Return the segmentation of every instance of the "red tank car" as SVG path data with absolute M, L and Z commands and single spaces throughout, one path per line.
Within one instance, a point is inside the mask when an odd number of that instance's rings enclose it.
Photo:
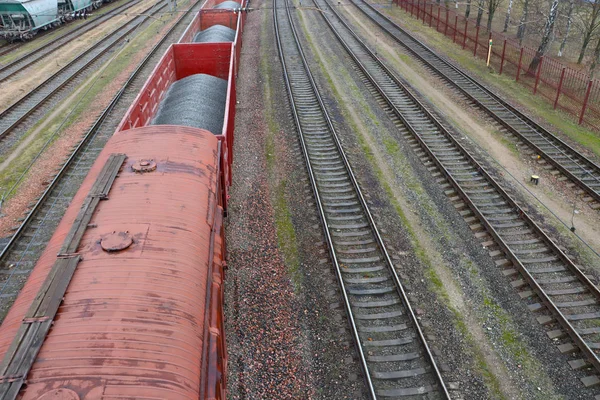
M 226 360 L 222 318 L 224 250 L 220 169 L 222 142 L 209 131 L 181 126 L 148 126 L 117 133 L 105 147 L 71 204 L 53 237 L 0 328 L 0 354 L 2 358 L 0 392 L 11 398 L 51 400 L 107 399 L 224 399 Z

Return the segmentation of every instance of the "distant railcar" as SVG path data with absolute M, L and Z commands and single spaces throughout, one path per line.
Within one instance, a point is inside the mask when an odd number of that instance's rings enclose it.
M 50 29 L 61 25 L 79 16 L 83 16 L 99 7 L 109 0 L 0 0 L 0 37 L 4 38 L 10 41 L 19 40 L 28 40 L 34 37 L 38 32 Z

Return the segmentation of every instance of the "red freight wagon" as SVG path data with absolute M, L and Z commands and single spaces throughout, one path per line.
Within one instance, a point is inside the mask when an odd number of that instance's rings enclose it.
M 118 132 L 111 138 L 87 176 L 24 287 L 0 328 L 0 354 L 2 358 L 0 392 L 13 398 L 56 400 L 101 399 L 224 399 L 226 360 L 222 313 L 224 252 L 223 213 L 219 173 L 221 142 L 210 132 L 194 128 L 167 125 L 145 127 Z

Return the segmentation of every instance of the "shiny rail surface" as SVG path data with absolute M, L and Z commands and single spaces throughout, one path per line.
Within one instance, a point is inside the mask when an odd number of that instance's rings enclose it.
M 167 6 L 168 2 L 164 1 L 158 5 L 153 5 L 147 9 L 139 16 L 118 28 L 102 40 L 80 54 L 73 60 L 66 65 L 0 114 L 0 139 L 7 135 L 23 122 L 39 108 L 65 87 L 69 83 L 78 76 L 115 46 L 127 39 L 128 35 L 162 9 Z
M 508 276 L 520 275 L 511 284 L 517 289 L 525 287 L 520 293 L 521 297 L 530 299 L 530 310 L 540 310 L 543 304 L 554 318 L 544 323 L 558 323 L 567 334 L 551 330 L 548 334 L 560 346 L 570 346 L 569 337 L 582 352 L 584 365 L 591 365 L 600 372 L 600 361 L 595 351 L 600 348 L 600 291 L 509 195 L 489 172 L 472 157 L 443 125 L 379 59 L 368 48 L 342 19 L 335 8 L 326 0 L 312 0 L 318 8 L 326 11 L 321 14 L 369 82 L 369 87 L 386 105 L 385 110 L 403 134 L 413 137 L 428 156 L 427 165 L 436 166 L 453 188 L 451 196 L 459 196 L 512 263 L 505 271 Z
M 288 3 L 274 6 L 274 20 L 278 47 L 286 85 L 301 143 L 333 262 L 335 266 L 349 321 L 364 372 L 369 393 L 372 398 L 390 398 L 408 396 L 426 395 L 430 398 L 449 398 L 449 394 L 401 283 L 357 183 L 320 96 L 305 59 L 294 28 Z
M 65 45 L 71 42 L 81 35 L 89 31 L 98 26 L 122 12 L 138 4 L 142 0 L 137 0 L 123 4 L 118 7 L 91 20 L 87 23 L 79 26 L 53 39 L 42 46 L 20 56 L 16 59 L 6 64 L 0 66 L 0 82 L 4 82 L 20 72 L 24 69 L 40 61 L 49 55 L 53 53 Z
M 364 0 L 349 0 L 353 4 L 385 32 L 405 49 L 416 57 L 449 84 L 456 88 L 472 102 L 501 124 L 508 131 L 523 141 L 545 160 L 583 190 L 592 199 L 600 204 L 600 167 L 563 141 L 495 94 L 489 89 L 472 77 L 460 70 L 392 21 Z
M 31 209 L 8 243 L 0 253 L 0 301 L 2 305 L 0 309 L 0 322 L 3 320 L 10 306 L 16 297 L 61 220 L 70 202 L 104 145 L 113 134 L 114 130 L 104 128 L 107 118 L 126 94 L 126 90 L 134 84 L 144 68 L 154 56 L 165 51 L 161 47 L 173 33 L 177 27 L 186 26 L 204 1 L 198 0 L 191 4 L 187 12 L 181 14 L 179 18 L 160 41 L 153 47 L 111 102 L 98 118 L 41 196 Z

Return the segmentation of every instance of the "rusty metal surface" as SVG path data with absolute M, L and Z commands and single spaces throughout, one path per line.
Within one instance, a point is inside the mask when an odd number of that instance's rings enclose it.
M 221 378 L 225 368 L 221 307 L 219 293 L 222 289 L 222 260 L 224 256 L 221 219 L 218 139 L 208 131 L 178 126 L 143 127 L 118 133 L 109 141 L 72 202 L 52 239 L 0 329 L 0 358 L 4 355 L 50 270 L 65 239 L 100 171 L 111 153 L 125 153 L 127 158 L 106 199 L 99 203 L 77 249 L 81 257 L 50 331 L 27 377 L 27 386 L 21 393 L 22 399 L 53 398 L 86 399 L 116 397 L 198 399 L 202 390 L 205 395 L 224 396 Z M 102 243 L 111 243 L 119 237 L 132 237 L 132 243 L 120 250 L 104 251 Z M 137 172 L 133 167 L 143 160 L 153 160 L 157 168 L 149 172 Z

